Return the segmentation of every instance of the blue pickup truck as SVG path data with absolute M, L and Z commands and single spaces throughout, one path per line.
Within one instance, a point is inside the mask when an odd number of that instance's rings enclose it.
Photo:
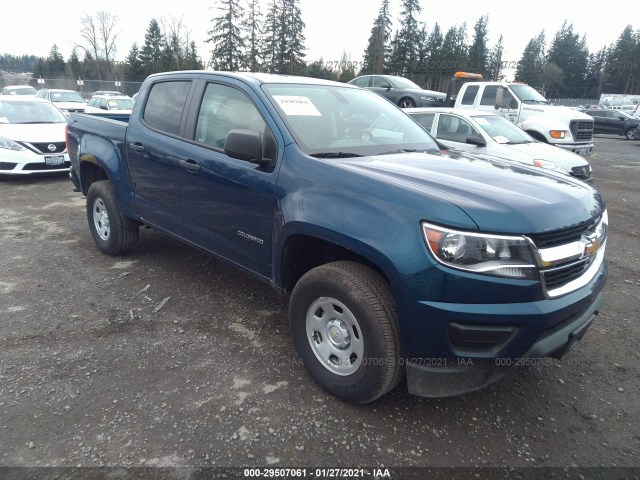
M 139 226 L 147 225 L 231 264 L 265 282 L 290 299 L 289 320 L 294 347 L 311 376 L 329 393 L 352 403 L 370 402 L 390 391 L 406 378 L 409 393 L 425 396 L 447 396 L 471 391 L 492 383 L 518 365 L 534 363 L 545 357 L 560 358 L 579 341 L 602 307 L 607 270 L 604 260 L 608 220 L 605 202 L 598 191 L 579 180 L 511 162 L 470 156 L 443 148 L 403 111 L 374 93 L 353 86 L 309 78 L 251 74 L 195 71 L 154 74 L 144 82 L 128 122 L 71 113 L 66 130 L 72 182 L 86 196 L 88 227 L 99 250 L 112 256 L 129 252 L 137 241 Z

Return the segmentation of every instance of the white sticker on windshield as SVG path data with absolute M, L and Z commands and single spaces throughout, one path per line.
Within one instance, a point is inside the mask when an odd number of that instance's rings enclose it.
M 494 139 L 497 143 L 502 144 L 504 144 L 509 143 L 509 139 L 503 136 L 495 136 Z
M 302 96 L 296 96 L 274 95 L 274 99 L 282 109 L 287 116 L 322 116 L 322 115 L 309 98 Z

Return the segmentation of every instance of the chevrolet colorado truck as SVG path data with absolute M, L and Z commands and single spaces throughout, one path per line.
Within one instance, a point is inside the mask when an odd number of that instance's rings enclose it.
M 499 82 L 483 81 L 481 75 L 458 71 L 450 81 L 444 105 L 458 109 L 470 109 L 497 113 L 518 126 L 535 139 L 583 156 L 590 156 L 595 151 L 592 139 L 594 131 L 594 123 L 593 118 L 582 112 L 563 106 L 553 105 L 533 88 L 525 84 L 512 82 Z
M 517 366 L 546 357 L 560 358 L 577 343 L 602 308 L 607 269 L 604 260 L 608 221 L 605 201 L 598 191 L 577 179 L 504 160 L 480 158 L 442 148 L 422 127 L 394 105 L 374 93 L 349 85 L 309 78 L 243 73 L 193 71 L 160 73 L 146 78 L 128 122 L 71 113 L 67 128 L 68 151 L 72 162 L 71 180 L 85 196 L 88 227 L 99 251 L 116 256 L 131 251 L 142 225 L 149 226 L 231 264 L 265 282 L 289 298 L 289 322 L 293 345 L 309 373 L 326 391 L 347 402 L 364 403 L 377 399 L 406 379 L 410 394 L 446 397 L 487 386 Z

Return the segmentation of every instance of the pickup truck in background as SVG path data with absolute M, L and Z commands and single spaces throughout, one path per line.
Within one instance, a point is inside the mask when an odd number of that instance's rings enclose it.
M 520 83 L 483 81 L 481 75 L 458 71 L 449 83 L 444 105 L 446 107 L 487 111 L 499 114 L 524 130 L 533 138 L 583 156 L 590 156 L 594 151 L 593 139 L 594 125 L 593 118 L 586 114 L 567 107 L 553 105 L 534 89 L 528 85 Z
M 131 251 L 141 225 L 152 227 L 235 266 L 289 296 L 289 323 L 294 346 L 311 376 L 328 392 L 348 402 L 365 403 L 384 395 L 406 377 L 409 393 L 428 396 L 447 396 L 471 391 L 492 383 L 516 366 L 547 356 L 560 358 L 577 343 L 602 308 L 607 269 L 604 259 L 608 220 L 605 202 L 597 190 L 575 178 L 512 162 L 444 151 L 419 124 L 379 95 L 353 86 L 310 78 L 242 73 L 190 71 L 155 74 L 145 80 L 128 122 L 71 113 L 66 131 L 73 183 L 86 197 L 88 227 L 99 250 L 113 256 Z

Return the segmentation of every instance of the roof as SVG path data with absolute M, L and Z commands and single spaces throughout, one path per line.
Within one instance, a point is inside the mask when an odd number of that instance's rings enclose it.
M 492 112 L 480 110 L 459 108 L 441 107 L 425 107 L 421 108 L 408 108 L 403 110 L 408 113 L 447 113 L 456 114 L 463 117 L 482 116 L 501 116 L 497 114 Z
M 263 73 L 245 72 L 210 71 L 203 70 L 164 72 L 152 75 L 148 78 L 185 75 L 187 76 L 196 74 L 204 76 L 212 75 L 229 77 L 246 81 L 247 83 L 262 84 L 299 84 L 322 85 L 328 85 L 339 86 L 347 88 L 359 88 L 348 84 L 334 81 L 302 76 Z
M 0 95 L 0 101 L 7 101 L 16 102 L 14 101 L 22 102 L 41 103 L 50 104 L 50 102 L 44 99 L 31 96 L 7 95 Z

